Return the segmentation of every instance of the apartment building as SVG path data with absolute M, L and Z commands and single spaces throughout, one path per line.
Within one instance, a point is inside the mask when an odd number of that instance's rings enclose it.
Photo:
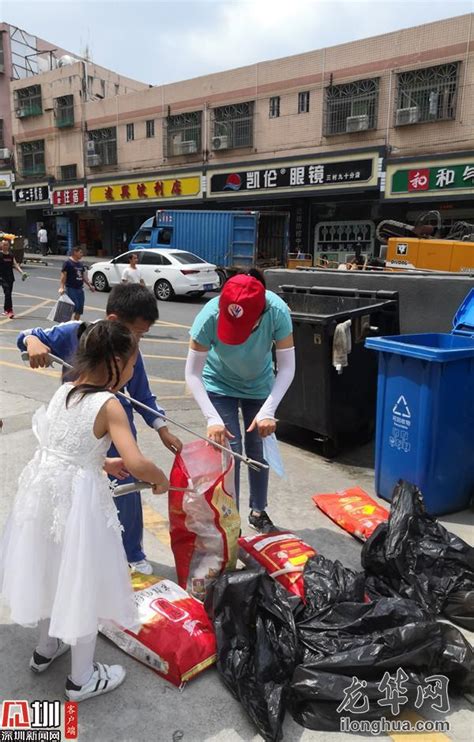
M 124 91 L 111 74 L 79 62 L 35 76 L 34 85 L 18 79 L 11 84 L 15 114 L 13 121 L 16 155 L 15 203 L 29 202 L 29 218 L 36 221 L 47 213 L 53 224 L 59 218 L 71 240 L 114 254 L 124 249 L 136 228 L 158 208 L 263 209 L 289 213 L 291 250 L 340 256 L 358 246 L 366 253 L 376 252 L 375 225 L 383 216 L 411 220 L 430 208 L 440 208 L 446 221 L 474 218 L 474 30 L 472 14 L 168 85 L 152 87 L 131 81 Z

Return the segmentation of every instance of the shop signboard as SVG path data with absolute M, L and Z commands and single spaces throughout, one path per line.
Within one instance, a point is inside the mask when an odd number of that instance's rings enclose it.
M 168 175 L 138 180 L 120 181 L 114 181 L 88 186 L 88 204 L 93 205 L 107 205 L 120 204 L 125 205 L 132 202 L 154 202 L 189 199 L 201 196 L 201 173 L 190 175 Z
M 455 195 L 468 197 L 474 194 L 474 156 L 461 158 L 452 158 L 407 162 L 397 164 L 393 163 L 387 166 L 387 187 L 385 197 L 389 199 L 404 198 L 428 198 L 444 196 L 448 194 L 450 198 Z
M 40 184 L 42 185 L 22 186 L 14 188 L 14 200 L 17 205 L 34 205 L 48 203 L 50 202 L 50 193 L 48 185 Z
M 77 207 L 85 205 L 86 190 L 84 186 L 73 186 L 73 187 L 57 189 L 53 189 L 52 196 L 52 200 L 53 206 L 62 208 L 67 207 Z
M 10 190 L 12 186 L 13 180 L 12 172 L 0 172 L 0 191 Z
M 378 153 L 356 153 L 342 157 L 317 157 L 298 161 L 258 163 L 251 167 L 208 172 L 208 195 L 231 196 L 248 195 L 275 192 L 292 192 L 340 190 L 374 187 L 378 186 Z

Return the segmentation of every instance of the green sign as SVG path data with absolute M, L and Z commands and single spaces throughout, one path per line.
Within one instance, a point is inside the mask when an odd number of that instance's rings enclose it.
M 434 166 L 414 168 L 395 171 L 392 177 L 392 193 L 406 193 L 428 191 L 440 193 L 445 191 L 474 188 L 474 160 L 460 164 L 441 164 Z

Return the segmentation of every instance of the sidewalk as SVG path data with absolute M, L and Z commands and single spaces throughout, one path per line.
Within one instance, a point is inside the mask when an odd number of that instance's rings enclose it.
M 192 681 L 180 692 L 150 670 L 124 654 L 105 639 L 99 638 L 97 652 L 98 661 L 123 664 L 128 672 L 126 680 L 119 690 L 79 706 L 79 742 L 140 742 L 153 739 L 192 742 L 249 742 L 260 739 L 240 705 L 225 688 L 213 667 Z M 331 492 L 357 485 L 373 495 L 372 444 L 350 452 L 335 461 L 326 461 L 311 451 L 281 442 L 281 452 L 287 471 L 287 480 L 271 476 L 268 511 L 277 525 L 290 529 L 313 546 L 321 554 L 356 570 L 360 567 L 360 543 L 339 528 L 314 507 L 310 496 L 318 492 Z M 31 413 L 49 399 L 58 381 L 38 372 L 28 375 L 28 385 L 22 385 L 15 370 L 0 367 L 0 403 L 4 425 L 0 441 L 0 474 L 3 496 L 0 500 L 0 533 L 9 512 L 19 473 L 34 451 L 35 442 L 31 429 Z M 2 672 L 0 676 L 0 698 L 61 699 L 69 661 L 67 656 L 60 659 L 43 676 L 34 676 L 27 666 L 35 640 L 34 630 L 11 625 L 5 610 L 0 607 L 0 649 L 2 660 Z M 144 494 L 145 548 L 155 567 L 155 573 L 175 580 L 174 563 L 169 545 L 167 499 Z M 319 732 L 303 729 L 287 714 L 284 726 L 284 742 L 326 742 L 329 738 L 335 742 L 363 742 L 367 737 L 351 734 Z M 451 725 L 449 737 L 457 742 L 468 742 L 471 738 L 472 706 L 463 698 L 451 698 L 451 712 L 446 716 Z M 139 439 L 143 452 L 156 460 L 168 472 L 173 458 L 157 441 L 156 434 L 138 420 Z M 443 524 L 467 541 L 470 537 L 472 514 L 468 511 L 442 518 Z M 201 414 L 191 399 L 187 399 L 173 415 L 179 421 L 197 430 L 202 423 Z M 248 494 L 244 475 L 241 499 L 245 504 Z M 243 521 L 243 535 L 253 533 Z M 372 740 L 388 740 L 386 736 L 374 736 Z M 191 439 L 188 435 L 180 433 L 185 441 Z M 437 739 L 448 741 L 448 737 L 441 735 Z
M 36 253 L 25 253 L 23 263 L 35 264 L 35 263 L 44 265 L 62 263 L 70 256 L 67 255 L 56 255 L 56 254 L 44 256 Z M 112 259 L 113 256 L 103 256 L 89 255 L 84 257 L 82 262 L 88 263 L 89 262 L 97 262 L 100 260 L 107 260 Z

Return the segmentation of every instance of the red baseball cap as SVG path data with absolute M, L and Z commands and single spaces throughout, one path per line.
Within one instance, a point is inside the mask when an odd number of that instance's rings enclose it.
M 265 288 L 261 282 L 254 277 L 242 274 L 232 277 L 224 285 L 219 298 L 219 312 L 217 324 L 217 336 L 222 343 L 232 345 L 242 344 L 248 339 L 256 322 L 264 311 L 266 301 Z

